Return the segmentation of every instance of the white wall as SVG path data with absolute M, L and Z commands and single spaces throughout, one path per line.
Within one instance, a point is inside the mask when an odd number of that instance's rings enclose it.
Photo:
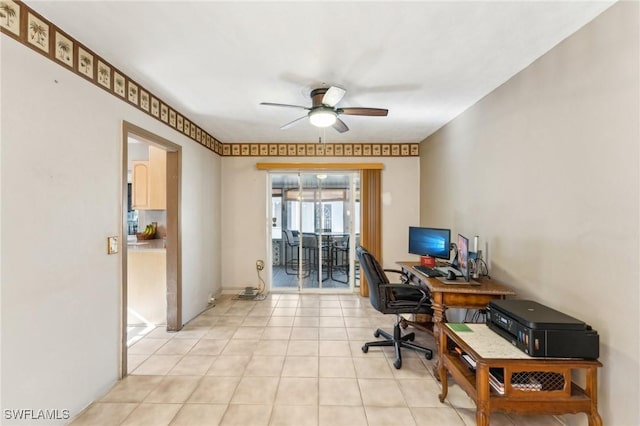
M 222 164 L 221 158 L 190 140 L 183 145 L 182 170 L 182 190 L 181 195 L 182 203 L 181 220 L 182 242 L 182 286 L 183 324 L 192 319 L 206 308 L 210 294 L 218 294 L 221 288 L 221 210 L 222 206 L 220 185 Z
M 420 257 L 408 254 L 408 226 L 419 226 L 420 174 L 419 158 L 415 157 L 409 158 L 387 158 L 381 159 L 385 166 L 382 175 L 382 239 L 383 267 L 399 269 L 397 261 L 413 260 L 418 261 Z
M 268 171 L 256 170 L 256 163 L 274 161 L 273 159 L 256 157 L 249 158 L 237 157 L 226 157 L 223 162 L 222 209 L 222 284 L 224 290 L 239 289 L 249 285 L 257 285 L 255 266 L 256 259 L 263 259 L 270 263 L 267 257 L 267 228 L 271 226 L 271 218 L 267 216 L 268 176 Z M 295 162 L 341 163 L 368 162 L 383 163 L 382 180 L 383 203 L 382 210 L 382 220 L 383 262 L 385 267 L 394 267 L 396 261 L 411 259 L 407 252 L 408 227 L 419 223 L 419 157 L 394 158 L 319 158 L 281 157 L 276 162 Z
M 2 267 L 1 274 L 2 408 L 68 409 L 72 416 L 106 391 L 118 379 L 119 359 L 121 279 L 121 255 L 106 255 L 106 237 L 121 234 L 122 200 L 121 121 L 126 120 L 182 146 L 183 321 L 187 321 L 206 306 L 208 293 L 216 291 L 219 284 L 219 207 L 220 158 L 206 149 L 10 38 L 1 36 L 1 144 L 1 215 Z
M 639 197 L 640 87 L 639 2 L 619 2 L 421 144 L 421 221 L 426 224 L 434 222 L 445 224 L 468 236 L 478 235 L 489 244 L 490 273 L 493 277 L 513 287 L 521 298 L 533 299 L 587 322 L 599 332 L 601 360 L 604 366 L 599 373 L 599 409 L 605 424 L 623 426 L 640 425 L 639 358 Z M 564 416 L 570 424 L 586 424 L 585 415 Z

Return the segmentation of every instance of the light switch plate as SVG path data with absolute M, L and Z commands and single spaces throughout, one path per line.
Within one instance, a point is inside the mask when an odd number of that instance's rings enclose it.
M 110 254 L 114 254 L 118 253 L 118 236 L 112 236 L 107 238 L 107 253 Z

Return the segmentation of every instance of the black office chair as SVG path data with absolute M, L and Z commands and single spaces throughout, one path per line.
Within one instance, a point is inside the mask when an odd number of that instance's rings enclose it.
M 401 322 L 404 318 L 399 314 L 432 314 L 431 301 L 427 291 L 411 284 L 394 284 L 390 283 L 384 271 L 403 273 L 400 271 L 383 269 L 375 258 L 364 247 L 357 247 L 357 254 L 369 288 L 370 302 L 375 309 L 384 314 L 395 314 L 396 318 L 393 335 L 378 328 L 374 333 L 375 338 L 381 335 L 386 339 L 365 343 L 362 347 L 362 352 L 367 353 L 370 346 L 394 346 L 396 358 L 393 364 L 396 369 L 402 368 L 401 347 L 408 348 L 425 353 L 426 359 L 431 359 L 433 355 L 432 350 L 411 343 L 415 337 L 415 333 L 401 334 Z

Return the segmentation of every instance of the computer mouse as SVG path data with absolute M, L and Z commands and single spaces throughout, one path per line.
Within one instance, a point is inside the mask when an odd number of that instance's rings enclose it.
M 448 272 L 447 270 L 447 277 L 446 275 L 447 280 L 456 280 L 456 275 L 453 271 L 449 270 Z

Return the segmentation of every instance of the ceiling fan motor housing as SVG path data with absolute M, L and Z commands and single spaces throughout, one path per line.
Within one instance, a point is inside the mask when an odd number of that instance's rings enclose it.
M 327 88 L 319 88 L 312 90 L 310 96 L 312 100 L 312 106 L 308 114 L 309 120 L 314 126 L 323 128 L 334 125 L 337 119 L 337 114 L 333 107 L 324 103 L 324 97 L 328 90 Z
M 312 108 L 320 107 L 323 106 L 322 100 L 323 100 L 325 93 L 329 90 L 326 88 L 318 88 L 311 91 L 310 96 L 312 100 Z

